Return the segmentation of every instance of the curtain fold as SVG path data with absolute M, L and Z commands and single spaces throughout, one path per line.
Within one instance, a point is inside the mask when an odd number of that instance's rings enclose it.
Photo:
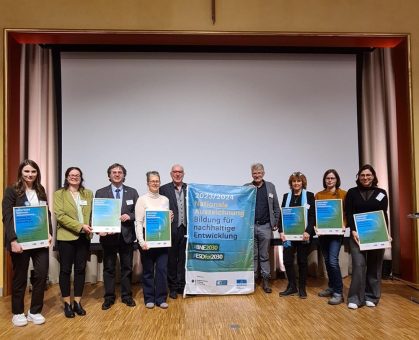
M 361 164 L 369 163 L 375 168 L 379 182 L 379 186 L 385 189 L 388 193 L 390 198 L 389 203 L 389 230 L 393 234 L 393 238 L 398 239 L 398 235 L 394 234 L 398 232 L 398 228 L 392 228 L 398 216 L 398 210 L 396 202 L 398 202 L 397 138 L 396 105 L 396 101 L 394 85 L 394 73 L 392 63 L 391 49 L 386 48 L 381 49 L 376 49 L 372 52 L 364 54 L 363 60 L 362 81 L 362 108 L 360 125 L 361 131 L 361 151 L 360 158 Z M 385 256 L 386 260 L 392 259 L 392 249 L 386 249 Z M 393 254 L 399 253 L 395 247 L 398 247 L 397 242 L 393 242 Z M 394 269 L 397 268 L 399 259 L 395 258 L 393 260 Z

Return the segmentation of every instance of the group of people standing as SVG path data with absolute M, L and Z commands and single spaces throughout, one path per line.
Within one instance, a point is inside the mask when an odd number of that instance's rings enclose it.
M 110 184 L 96 191 L 95 195 L 83 185 L 83 173 L 79 167 L 71 167 L 66 170 L 63 187 L 54 193 L 53 209 L 57 222 L 56 236 L 60 265 L 59 284 L 64 305 L 64 314 L 68 319 L 87 314 L 81 303 L 85 280 L 85 273 L 92 234 L 91 218 L 93 197 L 121 199 L 121 233 L 100 233 L 100 240 L 103 250 L 104 301 L 101 308 L 106 311 L 115 303 L 116 263 L 118 253 L 120 260 L 120 277 L 121 301 L 129 307 L 134 307 L 136 303 L 132 296 L 131 284 L 134 246 L 138 240 L 143 268 L 143 290 L 145 307 L 150 309 L 156 306 L 164 309 L 168 308 L 167 295 L 174 300 L 185 290 L 185 254 L 187 230 L 186 201 L 186 185 L 183 181 L 185 168 L 178 164 L 173 165 L 170 173 L 172 181 L 160 187 L 160 174 L 156 171 L 149 171 L 146 175 L 148 191 L 140 197 L 136 190 L 124 184 L 127 172 L 123 165 L 116 163 L 109 166 L 107 173 Z M 352 278 L 348 296 L 348 307 L 354 309 L 366 305 L 371 307 L 376 306 L 380 298 L 381 271 L 384 249 L 361 251 L 352 214 L 379 210 L 383 210 L 387 222 L 388 197 L 385 191 L 377 187 L 378 182 L 375 170 L 369 165 L 364 166 L 358 171 L 355 187 L 346 192 L 340 188 L 340 178 L 335 169 L 327 170 L 323 177 L 324 190 L 315 195 L 307 190 L 307 178 L 300 172 L 292 173 L 288 181 L 291 190 L 283 196 L 282 207 L 304 206 L 306 210 L 307 223 L 302 241 L 289 241 L 283 231 L 278 197 L 274 184 L 264 180 L 265 171 L 262 164 L 258 163 L 251 166 L 253 181 L 245 185 L 254 185 L 257 189 L 254 228 L 254 264 L 255 282 L 261 276 L 263 291 L 271 294 L 269 250 L 273 230 L 278 230 L 284 247 L 284 263 L 288 280 L 288 287 L 278 294 L 285 296 L 298 294 L 301 299 L 306 298 L 307 260 L 311 240 L 315 233 L 315 199 L 343 199 L 346 218 L 345 226 L 351 228 Z M 16 183 L 5 191 L 2 204 L 6 248 L 10 251 L 13 267 L 12 302 L 12 323 L 16 326 L 23 326 L 30 322 L 41 325 L 46 321 L 41 313 L 48 272 L 49 248 L 23 250 L 16 235 L 13 217 L 13 207 L 39 205 L 48 205 L 46 192 L 41 183 L 41 173 L 38 165 L 32 160 L 25 160 L 19 165 Z M 318 295 L 329 298 L 329 303 L 335 305 L 343 302 L 343 287 L 338 258 L 343 236 L 318 236 L 329 277 L 328 287 Z M 167 248 L 150 248 L 144 238 L 145 209 L 170 210 L 172 247 Z M 31 304 L 28 313 L 24 314 L 24 296 L 27 284 L 27 274 L 30 258 L 33 262 L 34 273 Z M 294 255 L 297 253 L 298 273 L 298 286 L 294 265 Z M 71 274 L 74 266 L 73 295 L 71 299 Z M 53 239 L 51 222 L 49 228 L 49 243 Z
M 71 167 L 66 170 L 63 187 L 56 191 L 53 198 L 53 209 L 57 222 L 56 235 L 60 266 L 59 283 L 63 304 L 64 314 L 68 319 L 87 314 L 81 303 L 85 281 L 86 265 L 90 249 L 90 241 L 93 235 L 91 220 L 93 197 L 121 199 L 121 233 L 100 233 L 100 240 L 103 250 L 104 301 L 101 308 L 106 311 L 115 303 L 116 263 L 118 253 L 120 261 L 120 277 L 121 301 L 129 307 L 136 306 L 131 287 L 134 248 L 137 239 L 139 243 L 143 268 L 143 284 L 144 302 L 147 308 L 152 308 L 156 305 L 163 309 L 168 308 L 167 297 L 167 286 L 171 298 L 176 299 L 178 293 L 183 292 L 185 284 L 186 210 L 186 185 L 183 181 L 184 173 L 183 167 L 177 164 L 172 167 L 171 172 L 172 182 L 168 183 L 160 188 L 160 174 L 155 170 L 146 173 L 148 192 L 140 197 L 135 189 L 124 184 L 127 172 L 123 165 L 116 163 L 108 167 L 107 174 L 111 184 L 98 190 L 94 193 L 84 187 L 83 173 L 79 167 Z M 49 247 L 24 250 L 20 244 L 15 231 L 12 207 L 48 205 L 47 196 L 44 188 L 41 184 L 41 173 L 38 165 L 33 160 L 25 160 L 19 165 L 16 183 L 5 191 L 2 204 L 6 248 L 10 251 L 13 268 L 12 293 L 12 323 L 16 326 L 24 326 L 29 322 L 42 325 L 45 321 L 42 311 L 45 287 L 47 281 L 49 262 Z M 146 209 L 160 209 L 169 210 L 172 223 L 172 246 L 168 248 L 149 248 L 144 238 L 143 229 Z M 30 259 L 32 259 L 34 270 L 31 305 L 26 315 L 24 312 L 24 296 L 27 285 L 27 275 Z M 71 299 L 71 274 L 74 269 L 73 296 Z M 49 245 L 52 240 L 52 227 L 50 221 L 49 236 Z
M 290 191 L 284 194 L 281 207 L 305 207 L 306 225 L 302 241 L 287 240 L 282 224 L 278 198 L 275 187 L 272 183 L 263 179 L 265 174 L 263 165 L 258 163 L 251 166 L 253 181 L 247 185 L 254 185 L 257 189 L 254 231 L 254 258 L 255 282 L 261 275 L 263 291 L 270 294 L 272 290 L 269 284 L 270 274 L 269 249 L 272 231 L 278 230 L 283 246 L 283 258 L 288 284 L 285 290 L 280 292 L 279 296 L 288 296 L 298 294 L 301 299 L 307 299 L 306 284 L 308 269 L 308 257 L 311 241 L 316 232 L 315 200 L 334 199 L 342 199 L 344 212 L 344 222 L 342 226 L 342 235 L 318 235 L 319 243 L 325 262 L 328 278 L 328 287 L 317 294 L 321 297 L 329 297 L 328 304 L 337 305 L 344 302 L 342 277 L 339 262 L 339 254 L 343 240 L 343 233 L 346 227 L 350 228 L 350 248 L 352 259 L 352 278 L 347 299 L 349 309 L 356 309 L 363 306 L 374 307 L 378 304 L 381 294 L 381 280 L 384 249 L 360 250 L 359 238 L 355 227 L 354 214 L 377 211 L 383 211 L 386 223 L 388 226 L 388 197 L 386 191 L 378 187 L 378 180 L 374 168 L 368 164 L 361 167 L 356 176 L 356 186 L 346 191 L 340 188 L 340 178 L 338 172 L 333 169 L 326 170 L 323 176 L 323 190 L 315 194 L 307 190 L 307 178 L 302 172 L 293 172 L 288 179 Z M 295 254 L 297 254 L 298 274 L 298 285 L 294 266 Z

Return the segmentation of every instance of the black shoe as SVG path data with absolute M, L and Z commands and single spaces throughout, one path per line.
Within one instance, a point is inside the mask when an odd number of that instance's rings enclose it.
M 65 302 L 64 305 L 64 311 L 65 317 L 70 318 L 74 318 L 75 316 L 75 315 L 71 307 L 71 305 Z
M 107 299 L 105 299 L 102 305 L 102 310 L 106 310 L 110 308 L 111 308 L 111 307 L 114 303 L 114 301 Z
M 306 289 L 304 288 L 300 288 L 299 291 L 299 297 L 302 299 L 306 299 L 307 297 Z
M 278 275 L 278 279 L 286 279 L 286 273 L 282 271 L 280 271 Z
M 122 302 L 125 304 L 129 307 L 135 307 L 136 305 L 136 304 L 133 298 L 129 296 L 124 298 L 123 297 Z
M 262 286 L 263 284 L 263 289 L 265 293 L 272 293 L 272 290 L 269 285 L 269 279 L 265 278 L 263 280 Z
M 296 294 L 299 291 L 294 287 L 288 286 L 286 290 L 279 293 L 280 296 L 288 296 Z
M 183 288 L 179 288 L 175 291 L 177 291 L 177 294 L 182 295 L 183 295 L 184 291 L 184 286 Z
M 83 308 L 80 302 L 79 303 L 75 301 L 73 303 L 73 312 L 79 315 L 79 316 L 83 316 L 86 315 L 86 311 Z
M 169 296 L 171 299 L 177 299 L 177 292 L 175 291 L 170 291 Z

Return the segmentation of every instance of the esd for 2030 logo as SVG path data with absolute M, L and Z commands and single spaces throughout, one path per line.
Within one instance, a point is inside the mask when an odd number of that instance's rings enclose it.
M 216 282 L 216 286 L 223 286 L 227 285 L 227 280 L 217 280 Z

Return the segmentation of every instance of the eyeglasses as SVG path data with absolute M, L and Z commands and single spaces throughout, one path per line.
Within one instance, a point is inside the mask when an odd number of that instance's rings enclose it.
M 82 177 L 79 175 L 74 175 L 70 174 L 69 176 L 68 174 L 68 178 L 74 178 L 77 179 Z
M 324 179 L 329 180 L 336 180 L 336 177 L 327 177 Z
M 153 184 L 158 184 L 161 182 L 157 180 L 151 180 L 153 181 L 149 181 L 148 183 Z
M 172 171 L 172 173 L 178 174 L 182 174 L 185 172 L 183 171 L 179 171 L 176 170 Z

